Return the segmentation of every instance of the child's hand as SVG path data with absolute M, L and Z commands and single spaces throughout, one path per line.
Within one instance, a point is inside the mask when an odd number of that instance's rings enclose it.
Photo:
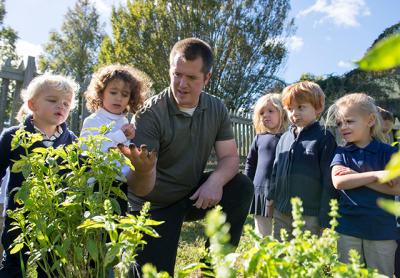
M 343 166 L 339 166 L 339 165 L 335 167 L 334 170 L 333 174 L 336 176 L 341 176 L 350 174 L 354 174 L 359 173 L 355 171 L 348 167 Z
M 385 170 L 381 170 L 379 171 L 374 171 L 374 175 L 376 179 L 377 183 L 381 183 L 380 180 L 385 177 L 388 173 L 389 172 Z M 390 182 L 386 182 L 387 185 L 391 187 L 393 186 L 393 185 L 390 180 Z
M 121 129 L 126 137 L 126 138 L 130 140 L 134 138 L 135 136 L 135 129 L 133 125 L 134 124 L 124 124 L 121 128 Z
M 387 182 L 387 184 L 391 187 L 400 186 L 400 177 L 397 177 Z

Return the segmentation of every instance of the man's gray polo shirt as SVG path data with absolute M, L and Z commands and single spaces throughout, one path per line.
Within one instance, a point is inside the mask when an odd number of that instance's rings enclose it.
M 129 200 L 134 211 L 140 209 L 144 201 L 150 201 L 153 208 L 164 207 L 174 203 L 188 195 L 198 184 L 212 149 L 216 141 L 230 140 L 234 138 L 229 115 L 227 109 L 219 99 L 204 92 L 201 93 L 199 103 L 192 116 L 179 110 L 170 89 L 167 89 L 146 101 L 145 106 L 135 117 L 136 133 L 133 142 L 138 146 L 145 143 L 150 150 L 154 149 L 158 152 L 157 177 L 154 190 L 144 198 L 139 198 L 130 193 Z

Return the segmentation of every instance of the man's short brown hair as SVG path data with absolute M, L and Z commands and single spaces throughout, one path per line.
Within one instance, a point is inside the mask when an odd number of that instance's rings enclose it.
M 213 55 L 211 47 L 207 43 L 200 39 L 196 38 L 187 38 L 177 42 L 173 47 L 170 54 L 170 65 L 172 65 L 174 59 L 177 53 L 182 54 L 184 59 L 191 61 L 195 60 L 200 57 L 203 61 L 203 65 L 202 72 L 207 75 L 212 69 L 213 59 Z

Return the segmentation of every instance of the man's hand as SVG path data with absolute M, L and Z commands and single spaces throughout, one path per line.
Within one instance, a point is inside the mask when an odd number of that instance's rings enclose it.
M 215 184 L 210 183 L 208 179 L 207 181 L 202 184 L 190 198 L 191 200 L 195 200 L 197 201 L 193 204 L 198 208 L 206 209 L 216 205 L 219 203 L 222 197 L 223 189 L 223 187 Z
M 134 138 L 135 136 L 135 129 L 133 124 L 131 124 L 127 123 L 129 124 L 124 124 L 121 128 L 122 131 L 128 140 L 130 140 Z
M 135 171 L 130 171 L 130 172 L 127 178 L 127 183 L 131 192 L 140 197 L 146 196 L 154 189 L 156 177 L 156 170 L 157 156 L 155 151 L 148 152 L 147 145 L 142 145 L 138 149 L 133 143 L 129 147 L 119 143 L 118 147 L 121 152 L 130 160 L 132 165 L 135 167 Z
M 154 150 L 149 152 L 146 145 L 141 145 L 139 149 L 135 144 L 130 144 L 129 147 L 123 144 L 118 144 L 119 150 L 130 160 L 132 164 L 135 168 L 135 172 L 140 175 L 149 173 L 155 170 L 157 159 L 157 154 Z

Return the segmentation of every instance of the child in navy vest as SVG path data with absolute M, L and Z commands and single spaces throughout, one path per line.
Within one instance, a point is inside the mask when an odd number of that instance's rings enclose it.
M 273 164 L 275 157 L 275 150 L 281 136 L 287 127 L 287 115 L 282 106 L 280 94 L 266 94 L 258 99 L 254 109 L 253 120 L 253 124 L 257 134 L 254 139 L 249 151 L 246 161 L 245 170 L 245 174 L 254 182 L 254 196 L 250 210 L 250 213 L 254 214 L 255 225 L 255 229 L 257 233 L 263 236 L 271 235 L 272 231 L 272 226 L 273 206 L 267 199 L 267 193 L 271 179 Z
M 329 119 L 334 117 L 339 131 L 346 144 L 337 148 L 334 158 L 331 164 L 333 185 L 340 191 L 339 208 L 340 217 L 338 220 L 339 224 L 336 230 L 339 234 L 338 249 L 339 258 L 342 262 L 349 263 L 349 249 L 355 249 L 360 254 L 361 260 L 367 267 L 378 269 L 379 273 L 392 277 L 394 272 L 394 265 L 395 251 L 397 246 L 396 240 L 400 238 L 400 232 L 396 224 L 396 217 L 381 209 L 377 204 L 377 198 L 394 200 L 400 191 L 399 178 L 395 179 L 386 184 L 379 184 L 379 178 L 387 174 L 384 169 L 391 157 L 397 150 L 393 147 L 382 142 L 384 139 L 379 112 L 372 98 L 362 93 L 353 93 L 338 99 L 328 112 Z
M 22 124 L 3 130 L 0 136 L 0 180 L 6 173 L 7 168 L 11 169 L 15 161 L 19 160 L 21 155 L 25 154 L 21 146 L 11 151 L 11 142 L 14 135 L 18 129 L 22 127 L 27 131 L 33 133 L 39 133 L 43 136 L 43 140 L 35 143 L 30 150 L 39 147 L 56 147 L 70 144 L 77 138 L 67 127 L 65 123 L 74 104 L 75 94 L 78 89 L 78 85 L 73 81 L 63 76 L 46 74 L 33 79 L 26 90 L 21 94 L 24 101 L 17 118 Z M 0 277 L 24 277 L 21 268 L 20 256 L 21 254 L 26 268 L 27 257 L 25 248 L 16 254 L 10 254 L 10 247 L 14 240 L 19 235 L 19 230 L 10 231 L 12 220 L 6 214 L 4 230 L 2 236 L 2 242 L 5 252 L 5 257 L 3 260 L 3 266 L 0 272 Z M 20 187 L 24 179 L 22 173 L 15 173 L 11 172 L 8 181 L 7 189 L 8 201 L 5 209 L 12 210 L 18 206 L 14 201 L 15 189 Z M 44 275 L 40 271 L 39 276 Z
M 333 157 L 336 145 L 333 135 L 319 124 L 318 118 L 324 110 L 325 96 L 319 85 L 313 82 L 303 81 L 289 86 L 284 89 L 282 95 L 282 102 L 292 126 L 281 137 L 277 146 L 271 182 L 268 192 L 268 198 L 275 208 L 273 216 L 274 220 L 273 234 L 276 239 L 280 239 L 280 229 L 285 229 L 291 238 L 293 220 L 291 213 L 292 208 L 290 201 L 292 197 L 299 197 L 302 201 L 305 225 L 304 229 L 309 231 L 313 234 L 320 234 L 321 229 L 329 226 L 329 201 L 337 196 L 332 184 L 330 170 L 330 163 Z

